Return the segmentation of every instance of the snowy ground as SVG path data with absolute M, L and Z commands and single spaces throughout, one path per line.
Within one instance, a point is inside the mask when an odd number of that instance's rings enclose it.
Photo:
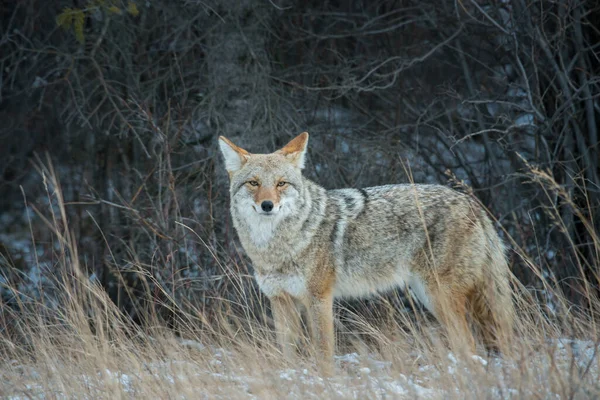
M 377 356 L 352 353 L 336 357 L 337 374 L 331 378 L 322 378 L 311 369 L 276 369 L 257 362 L 254 366 L 246 362 L 236 365 L 234 354 L 221 348 L 204 347 L 195 342 L 181 343 L 186 347 L 193 346 L 195 351 L 211 354 L 200 363 L 192 359 L 180 360 L 175 359 L 150 362 L 128 369 L 99 369 L 95 375 L 67 373 L 57 365 L 50 368 L 55 374 L 39 374 L 35 368 L 17 364 L 13 361 L 9 368 L 0 373 L 0 397 L 10 399 L 30 399 L 71 398 L 75 390 L 78 398 L 109 398 L 113 395 L 129 398 L 148 397 L 149 387 L 161 388 L 155 394 L 157 398 L 203 398 L 218 399 L 241 398 L 278 398 L 301 399 L 339 398 L 350 399 L 375 398 L 439 399 L 450 398 L 561 398 L 565 395 L 555 381 L 557 376 L 570 377 L 574 384 L 588 382 L 587 391 L 575 391 L 575 398 L 589 398 L 589 385 L 599 381 L 597 345 L 592 342 L 561 339 L 550 344 L 548 348 L 521 362 L 507 362 L 494 357 L 488 361 L 474 355 L 472 363 L 461 363 L 450 353 L 436 364 L 428 364 L 417 356 L 410 371 L 402 372 L 391 362 L 379 361 Z

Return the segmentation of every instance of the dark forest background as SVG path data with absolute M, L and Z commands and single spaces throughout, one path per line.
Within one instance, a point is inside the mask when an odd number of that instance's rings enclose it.
M 2 0 L 0 8 L 0 308 L 15 311 L 35 301 L 56 308 L 57 277 L 74 274 L 63 260 L 77 257 L 88 279 L 103 286 L 117 305 L 138 321 L 150 310 L 169 320 L 177 308 L 198 307 L 208 316 L 218 308 L 263 303 L 252 279 L 251 267 L 236 239 L 228 210 L 228 180 L 216 145 L 221 134 L 252 152 L 271 152 L 304 130 L 311 132 L 307 175 L 328 189 L 408 182 L 449 184 L 471 192 L 488 208 L 509 248 L 511 268 L 521 283 L 552 310 L 548 283 L 560 288 L 576 308 L 586 309 L 590 297 L 598 296 L 600 201 L 598 121 L 600 117 L 600 5 L 593 1 L 541 0 L 255 1 Z M 77 253 L 61 245 L 60 232 L 69 231 L 77 241 Z

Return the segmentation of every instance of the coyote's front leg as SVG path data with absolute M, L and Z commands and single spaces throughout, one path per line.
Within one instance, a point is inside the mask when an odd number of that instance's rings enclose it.
M 334 339 L 333 302 L 333 296 L 331 292 L 324 295 L 310 295 L 308 302 L 308 310 L 312 340 L 316 351 L 317 361 L 323 369 L 323 372 L 327 375 L 331 375 L 333 371 Z
M 296 342 L 299 336 L 300 322 L 300 317 L 299 312 L 293 299 L 288 295 L 284 293 L 270 298 L 276 330 L 277 340 L 282 350 L 284 356 L 288 361 L 292 361 L 296 355 Z

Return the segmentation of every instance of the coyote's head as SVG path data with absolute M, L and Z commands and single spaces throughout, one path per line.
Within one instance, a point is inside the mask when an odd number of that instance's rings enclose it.
M 225 165 L 230 178 L 231 205 L 243 217 L 249 222 L 258 217 L 260 221 L 271 220 L 268 224 L 273 224 L 295 211 L 303 189 L 303 182 L 301 170 L 304 166 L 306 149 L 309 135 L 305 131 L 292 140 L 283 148 L 273 153 L 267 154 L 252 154 L 234 144 L 222 135 L 219 139 L 219 144 L 225 160 Z

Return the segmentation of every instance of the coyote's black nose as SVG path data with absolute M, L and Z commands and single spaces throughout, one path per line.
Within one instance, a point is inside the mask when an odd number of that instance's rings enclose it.
M 261 207 L 264 212 L 268 212 L 272 211 L 273 207 L 274 207 L 273 202 L 266 200 L 261 203 Z

